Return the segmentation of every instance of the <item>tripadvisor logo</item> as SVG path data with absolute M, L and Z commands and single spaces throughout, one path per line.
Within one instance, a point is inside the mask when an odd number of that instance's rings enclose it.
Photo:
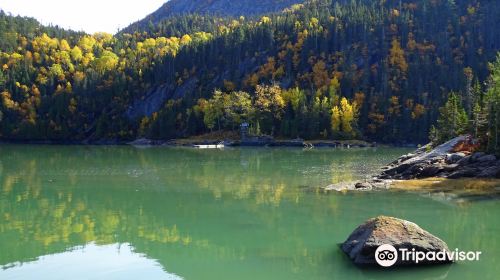
M 376 262 L 381 266 L 385 267 L 389 267 L 395 264 L 398 258 L 398 254 L 396 249 L 392 245 L 384 244 L 377 248 L 375 255 Z
M 427 262 L 435 262 L 458 261 L 478 261 L 482 252 L 478 251 L 469 251 L 467 252 L 456 249 L 450 252 L 445 250 L 439 251 L 431 251 L 427 252 L 417 251 L 413 247 L 411 250 L 407 248 L 400 248 L 398 251 L 394 246 L 387 244 L 383 244 L 378 247 L 375 252 L 375 259 L 378 264 L 383 267 L 389 267 L 395 264 L 399 260 L 405 263 L 412 263 L 417 264 L 422 261 Z

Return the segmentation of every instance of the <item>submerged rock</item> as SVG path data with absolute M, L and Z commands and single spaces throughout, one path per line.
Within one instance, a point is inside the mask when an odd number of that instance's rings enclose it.
M 449 252 L 447 244 L 442 240 L 419 227 L 417 224 L 404 220 L 396 218 L 384 216 L 380 216 L 368 220 L 354 230 L 345 242 L 341 245 L 341 249 L 346 253 L 355 264 L 362 265 L 370 265 L 377 264 L 375 257 L 375 253 L 378 247 L 385 244 L 393 246 L 399 253 L 401 249 L 406 249 L 410 251 L 414 248 L 416 252 Z M 417 263 L 396 256 L 397 259 L 394 265 L 413 265 Z M 446 258 L 443 260 L 436 260 L 432 261 L 428 260 L 421 261 L 417 264 L 427 264 L 450 263 L 450 259 Z
M 325 187 L 320 187 L 320 191 L 327 193 L 330 192 L 334 191 L 335 192 L 342 192 L 354 190 L 354 186 L 352 182 L 347 182 L 349 183 L 343 183 L 331 184 Z
M 372 184 L 367 182 L 360 182 L 356 184 L 355 183 L 355 188 L 358 189 L 363 189 L 368 190 L 372 189 Z

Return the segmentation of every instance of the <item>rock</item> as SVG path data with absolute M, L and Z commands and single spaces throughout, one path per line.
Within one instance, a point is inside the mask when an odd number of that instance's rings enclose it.
M 465 167 L 452 173 L 447 177 L 450 179 L 455 179 L 465 177 L 474 177 L 478 174 L 478 170 L 474 168 L 469 167 Z
M 482 162 L 480 163 L 487 162 L 491 162 L 496 161 L 496 156 L 492 155 L 485 155 L 483 156 L 478 158 L 477 161 L 478 162 Z
M 420 163 L 416 163 L 401 174 L 394 177 L 396 177 L 402 179 L 408 179 L 419 178 L 432 177 L 436 175 L 441 171 L 443 170 L 442 164 L 438 163 L 432 164 L 428 162 L 422 162 Z
M 375 182 L 372 184 L 372 188 L 375 189 L 380 190 L 389 189 L 393 181 L 391 180 L 384 180 L 386 181 L 379 182 Z
M 412 158 L 416 156 L 415 154 L 410 153 L 408 154 L 407 154 L 403 156 L 398 159 L 398 163 L 399 161 L 400 163 Z
M 399 173 L 403 172 L 407 169 L 413 165 L 411 164 L 404 163 L 388 170 L 384 171 L 384 174 L 391 175 L 389 176 L 395 175 Z
M 467 165 L 470 161 L 471 156 L 470 155 L 463 158 L 456 162 L 456 164 L 461 165 L 459 166 Z
M 434 164 L 437 163 L 445 163 L 445 156 L 441 156 L 439 157 L 435 157 L 431 159 L 430 158 L 430 163 Z
M 444 169 L 441 166 L 437 165 L 430 165 L 425 167 L 424 167 L 422 171 L 418 174 L 418 177 L 424 178 L 426 177 L 430 177 L 434 176 L 442 170 Z
M 497 174 L 500 174 L 500 166 L 492 166 L 482 170 L 476 177 L 485 178 L 492 178 L 497 177 Z
M 324 192 L 330 192 L 334 191 L 339 192 L 343 192 L 353 190 L 353 184 L 349 183 L 340 183 L 338 184 L 331 184 L 325 187 L 320 187 L 320 190 Z
M 446 157 L 446 163 L 451 164 L 455 163 L 467 156 L 463 153 L 459 152 L 459 153 L 448 154 Z
M 355 184 L 355 188 L 359 190 L 362 189 L 364 190 L 368 190 L 372 189 L 372 184 L 371 184 L 367 182 L 360 182 Z
M 403 177 L 407 177 L 412 178 L 421 173 L 428 165 L 427 163 L 418 163 L 416 164 L 415 164 L 409 168 L 404 172 L 402 173 Z
M 413 248 L 418 252 L 434 252 L 449 251 L 447 244 L 437 237 L 424 230 L 414 223 L 404 220 L 396 218 L 383 216 L 379 216 L 368 220 L 354 230 L 345 242 L 341 246 L 342 251 L 346 253 L 356 265 L 371 265 L 376 264 L 375 256 L 375 252 L 379 246 L 386 244 L 394 246 L 399 254 L 399 249 L 407 249 L 411 252 Z M 415 262 L 405 261 L 399 256 L 394 266 L 403 265 L 414 265 Z M 448 263 L 452 262 L 448 259 L 443 261 L 422 261 L 417 264 L 427 264 Z
M 410 164 L 424 161 L 432 159 L 439 157 L 439 158 L 443 158 L 451 151 L 452 151 L 456 144 L 462 142 L 466 140 L 468 136 L 463 135 L 465 136 L 460 136 L 453 139 L 445 143 L 438 146 L 432 150 L 428 152 L 424 152 L 420 153 L 416 156 L 406 161 L 405 162 L 405 163 Z
M 477 152 L 473 154 L 472 153 L 470 160 L 471 162 L 475 162 L 476 161 L 480 158 L 484 156 L 486 154 L 483 152 Z
M 446 172 L 452 172 L 456 170 L 459 166 L 459 164 L 450 164 L 442 166 L 443 171 Z

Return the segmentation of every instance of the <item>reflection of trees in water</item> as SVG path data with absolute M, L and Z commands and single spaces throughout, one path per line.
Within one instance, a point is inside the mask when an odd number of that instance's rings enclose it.
M 0 151 L 9 155 L 0 159 L 1 162 L 7 162 L 8 158 L 14 159 L 8 169 L 21 176 L 63 176 L 75 184 L 79 176 L 100 177 L 110 176 L 121 177 L 125 184 L 127 179 L 140 181 L 149 188 L 160 188 L 166 185 L 170 186 L 201 187 L 212 192 L 215 198 L 219 198 L 224 194 L 229 194 L 238 199 L 247 199 L 251 197 L 258 203 L 268 203 L 277 205 L 285 197 L 293 201 L 297 200 L 297 188 L 302 187 L 317 187 L 333 183 L 362 178 L 400 152 L 396 151 L 376 151 L 371 149 L 333 150 L 329 149 L 308 151 L 297 149 L 227 149 L 223 151 L 216 150 L 174 149 L 157 148 L 145 149 L 136 149 L 129 147 L 99 147 L 95 148 L 81 147 L 1 147 Z
M 198 232 L 193 235 L 189 234 L 188 227 L 183 227 L 174 222 L 170 222 L 172 215 L 158 210 L 149 204 L 160 204 L 162 197 L 154 193 L 138 193 L 128 192 L 122 195 L 118 195 L 102 190 L 93 189 L 89 192 L 71 188 L 65 191 L 33 185 L 24 189 L 22 187 L 32 183 L 20 178 L 13 187 L 13 191 L 1 195 L 0 215 L 2 219 L 0 226 L 0 242 L 2 249 L 0 253 L 0 264 L 31 261 L 42 255 L 52 254 L 58 252 L 94 241 L 98 244 L 107 244 L 129 242 L 139 252 L 144 252 L 151 258 L 157 259 L 164 264 L 175 261 L 176 252 L 185 252 L 194 256 L 198 254 L 221 260 L 231 260 L 244 261 L 256 253 L 246 250 L 245 241 L 225 243 L 222 238 L 210 240 Z M 290 266 L 297 268 L 300 264 L 304 265 L 321 260 L 321 255 L 308 253 L 303 244 L 294 238 L 293 242 L 287 243 L 290 248 L 265 248 L 263 252 L 258 252 L 259 257 L 288 259 Z M 272 216 L 276 219 L 276 213 L 267 213 Z M 207 223 L 216 223 L 215 219 Z M 165 211 L 173 209 L 168 206 Z M 195 207 L 194 203 L 188 207 Z
M 190 254 L 225 260 L 243 261 L 258 256 L 262 258 L 285 263 L 290 270 L 298 272 L 306 265 L 320 265 L 327 257 L 319 250 L 310 251 L 305 231 L 314 231 L 311 227 L 321 229 L 330 223 L 329 218 L 340 216 L 343 202 L 334 196 L 326 197 L 317 196 L 317 204 L 308 199 L 303 212 L 293 205 L 306 201 L 303 196 L 316 196 L 301 191 L 298 186 L 313 186 L 335 174 L 336 179 L 342 176 L 350 177 L 356 163 L 366 158 L 366 151 L 337 151 L 322 150 L 306 152 L 286 149 L 240 149 L 221 151 L 206 151 L 187 149 L 166 149 L 156 148 L 141 150 L 125 147 L 108 148 L 66 147 L 4 147 L 0 148 L 0 188 L 0 264 L 31 260 L 39 256 L 58 252 L 94 241 L 98 244 L 129 242 L 137 250 L 164 263 L 176 263 L 176 257 Z M 245 245 L 256 241 L 254 235 L 245 235 L 248 229 L 262 228 L 262 249 L 253 252 Z M 233 210 L 241 211 L 242 219 L 225 223 L 220 222 Z M 240 233 L 227 242 L 224 232 Z M 376 158 L 363 160 L 373 165 L 380 159 Z M 220 234 L 209 232 L 215 224 Z M 267 232 L 276 232 L 277 236 L 269 236 Z M 281 224 L 282 219 L 291 219 L 285 224 Z M 303 225 L 303 220 L 309 220 L 309 225 Z M 309 167 L 321 166 L 317 171 Z

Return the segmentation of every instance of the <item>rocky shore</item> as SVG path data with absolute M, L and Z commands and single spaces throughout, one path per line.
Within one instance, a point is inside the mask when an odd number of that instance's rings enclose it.
M 379 179 L 395 179 L 400 180 L 417 179 L 433 177 L 449 178 L 449 179 L 477 177 L 480 178 L 500 178 L 500 160 L 494 155 L 485 154 L 484 152 L 476 152 L 460 151 L 457 147 L 462 146 L 462 143 L 469 141 L 467 136 L 461 136 L 441 145 L 430 151 L 427 151 L 429 147 L 425 146 L 412 153 L 402 156 L 384 168 L 384 171 L 376 177 Z
M 360 182 L 349 183 L 345 183 L 341 185 L 332 185 L 322 188 L 325 191 L 361 190 L 384 189 L 390 188 L 395 181 L 421 179 L 434 177 L 448 179 L 471 178 L 485 178 L 500 179 L 500 160 L 495 155 L 487 154 L 483 152 L 472 152 L 467 149 L 471 146 L 471 136 L 460 136 L 449 141 L 432 149 L 429 144 L 418 149 L 415 152 L 404 155 L 382 168 L 382 172 L 371 179 Z

